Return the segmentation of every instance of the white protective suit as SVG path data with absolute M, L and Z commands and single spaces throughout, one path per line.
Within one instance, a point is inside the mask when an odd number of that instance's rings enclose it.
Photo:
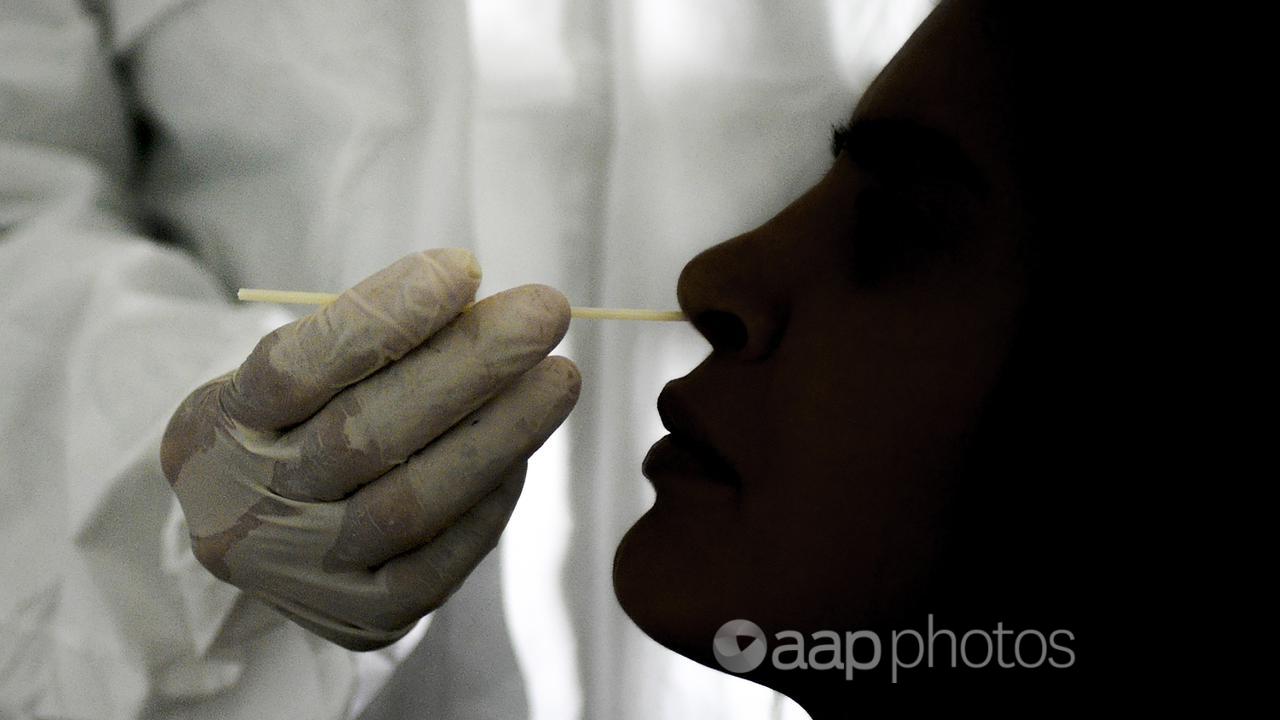
M 516 665 L 505 623 L 521 602 L 500 596 L 498 552 L 491 556 L 451 602 L 394 648 L 360 657 L 310 635 L 215 579 L 194 561 L 176 503 L 159 469 L 158 440 L 173 409 L 195 386 L 238 365 L 261 335 L 292 317 L 278 309 L 232 305 L 235 286 L 337 291 L 409 252 L 443 245 L 475 248 L 487 275 L 481 296 L 523 281 L 556 284 L 576 303 L 672 307 L 678 267 L 698 250 L 766 219 L 825 170 L 825 134 L 931 3 L 926 0 L 806 0 L 796 3 L 660 0 L 498 2 L 446 0 L 0 0 L 0 595 L 0 718 L 344 718 L 360 708 L 422 633 L 411 677 L 389 686 L 365 717 L 399 717 L 409 695 L 433 717 L 522 717 L 525 702 L 603 718 L 714 717 L 729 704 L 726 680 L 655 647 L 623 619 L 608 589 L 613 545 L 647 503 L 638 460 L 658 433 L 652 402 L 662 381 L 688 368 L 705 349 L 687 328 L 647 329 L 643 347 L 669 353 L 662 362 L 633 361 L 639 330 L 583 328 L 569 338 L 585 379 L 568 476 L 558 470 L 555 488 L 572 491 L 568 519 L 537 527 L 537 538 L 563 553 L 546 580 L 565 579 L 570 608 L 512 629 L 526 656 Z M 479 35 L 518 41 L 508 53 L 480 50 L 487 85 L 476 82 L 469 16 L 507 19 Z M 522 684 L 540 662 L 564 701 L 548 705 L 536 683 Z M 832 27 L 844 24 L 854 45 L 830 43 Z M 615 486 L 613 462 L 632 478 Z
M 67 0 L 5 0 L 0 5 L 0 327 L 3 377 L 0 523 L 6 540 L 0 573 L 0 716 L 124 719 L 137 716 L 338 718 L 345 714 L 358 678 L 354 654 L 311 636 L 193 564 L 185 529 L 158 469 L 158 438 L 176 402 L 197 384 L 238 364 L 261 335 L 288 318 L 276 310 L 235 308 L 226 301 L 226 285 L 343 288 L 395 258 L 429 245 L 470 245 L 466 186 L 469 76 L 465 7 L 460 3 L 351 3 L 137 0 L 81 4 Z M 475 637 L 473 648 L 491 649 L 511 680 L 484 699 L 498 718 L 501 690 L 518 690 L 519 676 L 504 644 Z M 486 625 L 501 628 L 500 601 L 494 597 L 471 612 L 490 611 Z M 489 562 L 468 592 L 498 588 Z M 198 260 L 155 239 L 176 238 L 199 254 Z

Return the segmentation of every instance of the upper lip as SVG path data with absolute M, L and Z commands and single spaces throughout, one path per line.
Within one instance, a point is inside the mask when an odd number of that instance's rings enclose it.
M 688 404 L 684 396 L 674 389 L 672 383 L 668 383 L 658 397 L 657 406 L 662 424 L 670 433 L 674 443 L 705 460 L 713 467 L 724 472 L 725 477 L 736 482 L 739 477 L 735 467 L 712 443 L 704 425 L 688 410 Z

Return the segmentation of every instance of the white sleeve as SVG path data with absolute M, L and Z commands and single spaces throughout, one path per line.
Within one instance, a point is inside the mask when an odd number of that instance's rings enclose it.
M 158 441 L 171 412 L 192 387 L 237 365 L 260 336 L 288 318 L 274 310 L 232 307 L 224 288 L 186 254 L 152 241 L 131 217 L 128 186 L 134 156 L 128 112 L 98 20 L 74 0 L 4 0 L 0 5 L 0 384 L 0 718 L 343 717 L 354 689 L 351 654 L 303 632 L 214 578 L 193 561 L 177 507 L 159 468 Z

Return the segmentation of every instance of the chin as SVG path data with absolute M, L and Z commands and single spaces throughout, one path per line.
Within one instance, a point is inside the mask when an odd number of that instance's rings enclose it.
M 716 561 L 714 549 L 694 542 L 673 523 L 677 519 L 665 516 L 656 506 L 639 519 L 625 535 L 616 552 L 613 567 L 613 586 L 620 605 L 633 622 L 652 639 L 669 649 L 716 669 L 711 650 L 715 633 L 725 622 L 740 616 L 743 608 L 735 606 L 732 579 L 725 576 L 725 563 Z
M 717 660 L 713 652 L 713 644 L 716 634 L 726 622 L 736 619 L 753 619 L 766 609 L 755 604 L 751 588 L 737 585 L 718 568 L 699 565 L 695 558 L 702 554 L 688 542 L 672 538 L 669 530 L 672 520 L 654 508 L 641 518 L 625 535 L 616 552 L 613 567 L 613 584 L 620 605 L 633 622 L 652 639 L 668 649 L 713 670 L 760 684 L 786 694 L 796 690 L 793 683 L 813 679 L 792 673 L 793 677 L 780 677 L 764 663 L 754 670 L 743 673 L 729 673 Z M 766 621 L 759 623 L 767 634 L 774 624 Z
M 623 610 L 639 628 L 656 641 L 682 654 L 691 649 L 699 635 L 710 638 L 716 629 L 706 627 L 711 623 L 698 618 L 706 615 L 706 610 L 698 607 L 697 588 L 689 588 L 685 581 L 690 573 L 688 567 L 681 567 L 670 537 L 662 528 L 662 518 L 651 509 L 631 527 L 619 545 L 614 558 L 613 579 L 615 593 Z

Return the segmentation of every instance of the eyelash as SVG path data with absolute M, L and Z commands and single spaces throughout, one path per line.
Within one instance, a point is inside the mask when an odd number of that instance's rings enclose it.
M 833 157 L 838 157 L 846 148 L 850 132 L 849 123 L 845 123 L 835 124 L 831 126 L 830 149 Z

